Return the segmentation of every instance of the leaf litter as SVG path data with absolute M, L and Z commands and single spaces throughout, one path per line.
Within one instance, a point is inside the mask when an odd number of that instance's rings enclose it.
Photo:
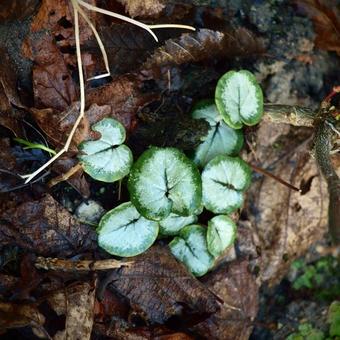
M 11 8 L 0 8 L 0 17 L 5 21 L 31 16 L 30 30 L 22 47 L 23 56 L 33 61 L 31 102 L 22 104 L 16 75 L 20 70 L 10 67 L 6 51 L 1 53 L 7 61 L 1 64 L 0 87 L 0 124 L 7 129 L 1 139 L 1 167 L 7 174 L 1 173 L 0 189 L 9 193 L 0 195 L 1 254 L 16 247 L 27 256 L 18 255 L 11 261 L 21 263 L 19 272 L 8 263 L 1 267 L 0 295 L 2 299 L 0 333 L 12 329 L 17 336 L 23 329 L 32 328 L 31 336 L 61 339 L 68 337 L 90 339 L 93 335 L 127 339 L 191 339 L 196 337 L 219 339 L 247 339 L 252 331 L 259 304 L 259 289 L 261 284 L 276 285 L 286 273 L 292 260 L 306 252 L 310 245 L 323 238 L 326 231 L 327 189 L 309 152 L 311 130 L 263 123 L 256 129 L 246 129 L 247 146 L 245 158 L 304 189 L 302 194 L 292 192 L 269 179 L 255 176 L 238 227 L 238 237 L 233 257 L 220 260 L 218 267 L 200 280 L 193 277 L 170 253 L 167 247 L 160 241 L 145 253 L 133 258 L 133 265 L 101 273 L 57 272 L 52 275 L 50 271 L 34 268 L 34 256 L 55 257 L 67 260 L 107 259 L 108 255 L 98 250 L 94 228 L 80 222 L 61 204 L 60 191 L 64 197 L 71 189 L 68 185 L 58 184 L 56 188 L 48 189 L 43 178 L 38 184 L 11 191 L 21 182 L 15 174 L 24 173 L 35 162 L 24 160 L 22 154 L 15 153 L 11 135 L 26 136 L 21 121 L 25 114 L 56 150 L 63 145 L 78 113 L 78 86 L 71 6 L 66 0 L 44 0 L 37 9 L 35 1 L 25 1 L 25 11 L 16 17 L 16 0 Z M 118 119 L 128 130 L 128 141 L 138 153 L 150 144 L 169 146 L 185 145 L 183 149 L 188 150 L 198 143 L 205 128 L 187 117 L 194 103 L 212 95 L 213 85 L 222 73 L 234 67 L 249 65 L 249 60 L 265 59 L 269 40 L 241 26 L 234 27 L 223 21 L 223 10 L 209 7 L 210 2 L 198 2 L 179 5 L 172 1 L 149 0 L 142 5 L 138 0 L 104 1 L 119 11 L 152 21 L 170 13 L 175 21 L 186 18 L 207 27 L 192 33 L 178 32 L 162 40 L 159 48 L 140 32 L 115 21 L 106 21 L 96 14 L 90 13 L 108 47 L 109 60 L 113 67 L 113 77 L 106 82 L 87 81 L 87 106 L 86 117 L 77 132 L 70 152 L 51 168 L 54 173 L 62 174 L 75 165 L 75 156 L 79 142 L 100 137 L 91 132 L 90 126 L 107 116 Z M 316 24 L 316 43 L 321 48 L 337 52 L 336 33 L 332 24 L 337 13 L 316 2 L 303 1 L 303 6 Z M 94 37 L 89 28 L 81 21 L 81 42 L 84 48 L 84 70 L 87 78 L 99 73 L 104 69 L 99 52 L 93 48 Z M 98 189 L 81 171 L 67 181 L 84 197 L 100 197 Z M 218 29 L 211 24 L 211 16 L 218 19 Z M 160 137 L 156 132 L 169 129 Z M 110 208 L 119 204 L 115 198 Z

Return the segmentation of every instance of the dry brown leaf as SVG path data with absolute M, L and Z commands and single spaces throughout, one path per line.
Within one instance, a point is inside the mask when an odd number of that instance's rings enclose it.
M 33 86 L 35 103 L 35 107 L 40 108 L 51 108 L 58 111 L 65 111 L 71 103 L 77 100 L 77 87 L 72 78 L 71 73 L 66 64 L 62 54 L 55 44 L 51 35 L 44 34 L 40 39 L 32 38 L 30 40 L 32 55 L 32 60 L 34 61 L 33 74 Z
M 294 138 L 290 132 L 304 134 L 304 129 L 289 128 L 286 124 L 278 125 L 262 122 L 258 133 L 258 137 L 254 151 L 260 166 L 267 167 L 271 163 L 270 169 L 272 173 L 298 187 L 302 187 L 303 193 L 292 191 L 269 177 L 263 178 L 254 183 L 249 190 L 246 205 L 247 215 L 251 222 L 254 231 L 260 239 L 260 249 L 261 257 L 260 274 L 261 280 L 273 285 L 278 283 L 286 273 L 294 259 L 304 254 L 312 244 L 323 238 L 327 230 L 327 217 L 328 197 L 326 185 L 320 174 L 315 161 L 311 156 L 308 140 L 301 143 L 298 135 Z M 267 134 L 274 129 L 278 132 L 275 138 L 269 139 Z M 288 129 L 284 138 L 279 132 Z M 279 147 L 273 148 L 276 143 Z M 291 150 L 285 148 L 291 146 Z
M 140 80 L 137 76 L 128 74 L 116 78 L 109 84 L 90 90 L 87 95 L 87 105 L 97 104 L 98 106 L 106 105 L 110 106 L 111 111 L 109 116 L 117 119 L 129 130 L 133 130 L 136 124 L 136 114 L 139 109 L 152 101 L 158 99 L 158 96 L 153 93 L 142 93 L 141 88 L 142 84 Z
M 237 260 L 226 265 L 208 275 L 202 280 L 206 287 L 220 297 L 224 302 L 220 308 L 222 309 L 204 321 L 194 326 L 193 330 L 200 336 L 207 339 L 226 340 L 247 340 L 252 332 L 253 322 L 257 314 L 258 308 L 258 286 L 255 281 L 255 277 L 250 273 L 248 268 L 249 264 L 246 260 L 241 261 Z
M 5 22 L 15 20 L 22 20 L 29 16 L 33 14 L 39 4 L 39 0 L 13 0 L 9 1 L 2 1 L 0 4 L 0 24 Z
M 164 66 L 174 65 L 178 65 L 190 62 L 196 62 L 206 60 L 216 56 L 227 57 L 243 56 L 262 53 L 263 47 L 261 40 L 257 38 L 248 30 L 244 28 L 240 28 L 233 31 L 223 32 L 214 31 L 207 29 L 202 29 L 196 32 L 182 34 L 180 38 L 167 40 L 163 46 L 157 49 L 145 63 L 142 67 L 143 70 L 147 70 L 158 69 Z
M 330 51 L 335 51 L 340 56 L 340 8 L 336 5 L 336 1 L 330 0 L 296 0 L 295 2 L 301 7 L 305 10 L 306 14 L 311 18 L 315 26 L 316 35 L 315 42 L 317 47 Z
M 2 212 L 1 217 L 0 242 L 3 247 L 5 244 L 16 245 L 31 252 L 45 256 L 57 256 L 64 257 L 83 252 L 97 247 L 96 242 L 96 233 L 91 227 L 81 224 L 74 219 L 72 215 L 49 195 L 39 200 L 26 202 Z
M 153 246 L 151 249 L 139 256 L 135 257 L 133 265 L 119 270 L 112 271 L 105 281 L 113 291 L 120 293 L 128 299 L 133 310 L 143 316 L 151 322 L 163 323 L 172 316 L 179 315 L 183 319 L 187 311 L 198 316 L 205 316 L 215 312 L 219 309 L 219 304 L 217 298 L 186 270 L 183 264 L 178 263 L 170 252 L 168 248 L 164 246 Z
M 41 331 L 43 335 L 46 335 L 46 331 L 44 331 L 43 326 L 45 319 L 43 315 L 38 311 L 37 307 L 33 304 L 20 304 L 12 303 L 0 302 L 0 334 L 6 331 L 7 329 L 18 328 L 29 326 L 36 330 Z
M 146 0 L 142 1 L 138 0 L 117 0 L 125 6 L 126 10 L 132 18 L 133 17 L 150 17 L 154 18 L 156 17 L 161 13 L 165 6 L 165 1 L 163 0 Z
M 75 102 L 62 113 L 54 111 L 51 109 L 31 109 L 32 114 L 40 128 L 42 129 L 49 139 L 51 143 L 57 147 L 62 147 L 65 143 L 69 133 L 71 130 L 79 114 L 79 102 Z M 110 107 L 107 105 L 99 106 L 93 103 L 85 113 L 85 117 L 81 122 L 77 129 L 71 144 L 71 151 L 76 151 L 79 144 L 83 141 L 92 137 L 91 130 L 91 125 L 110 115 Z
M 94 317 L 95 287 L 87 282 L 79 283 L 67 287 L 65 291 L 64 300 L 64 305 L 61 296 L 59 301 L 53 300 L 58 302 L 57 309 L 58 314 L 62 313 L 59 307 L 63 306 L 66 314 L 66 322 L 64 331 L 59 331 L 54 337 L 55 340 L 72 339 L 90 339 L 92 331 Z
M 7 52 L 0 48 L 0 57 L 1 61 L 0 66 L 0 125 L 4 126 L 13 132 L 17 136 L 22 136 L 22 127 L 19 121 L 23 118 L 23 114 L 16 110 L 14 106 L 21 108 L 24 108 L 19 99 L 16 88 L 17 84 L 17 79 L 16 75 L 15 70 Z

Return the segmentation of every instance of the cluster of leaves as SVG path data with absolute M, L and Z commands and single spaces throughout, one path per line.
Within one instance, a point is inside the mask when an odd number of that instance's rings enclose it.
M 209 131 L 195 151 L 192 162 L 182 151 L 175 148 L 164 148 L 152 147 L 145 151 L 134 164 L 131 150 L 122 144 L 125 140 L 125 128 L 113 118 L 105 118 L 91 128 L 101 134 L 101 139 L 83 142 L 78 148 L 82 153 L 79 157 L 85 172 L 97 180 L 108 182 L 119 181 L 129 173 L 128 186 L 130 201 L 117 206 L 102 217 L 97 230 L 99 235 L 98 240 L 100 246 L 112 255 L 124 257 L 134 256 L 142 253 L 154 243 L 158 236 L 163 237 L 176 236 L 169 244 L 172 254 L 186 265 L 195 276 L 202 276 L 213 266 L 215 261 L 234 241 L 236 233 L 236 223 L 227 215 L 242 207 L 244 198 L 243 192 L 250 186 L 251 171 L 247 163 L 237 156 L 243 144 L 243 136 L 241 130 L 243 124 L 254 125 L 260 121 L 263 110 L 263 97 L 261 89 L 250 72 L 242 70 L 238 72 L 230 71 L 220 78 L 216 88 L 215 104 L 212 100 L 202 101 L 194 107 L 192 114 L 193 119 L 205 119 L 209 124 Z M 210 220 L 207 228 L 197 223 L 198 219 L 204 208 L 217 215 Z M 201 174 L 198 167 L 202 168 Z
M 338 339 L 340 335 L 340 301 L 334 301 L 330 306 L 328 311 L 327 320 L 328 325 L 329 323 L 329 328 L 327 332 L 324 332 L 318 329 L 313 327 L 310 323 L 305 323 L 298 326 L 298 331 L 291 334 L 287 337 L 287 340 L 302 340 L 306 339 L 315 340 L 325 340 Z
M 340 278 L 339 275 L 339 264 L 336 258 L 328 256 L 320 259 L 316 262 L 312 264 L 306 264 L 303 260 L 299 259 L 293 262 L 292 267 L 293 269 L 297 270 L 298 274 L 292 285 L 295 290 L 313 290 L 313 296 L 325 300 L 331 299 L 340 294 L 340 288 L 338 284 Z

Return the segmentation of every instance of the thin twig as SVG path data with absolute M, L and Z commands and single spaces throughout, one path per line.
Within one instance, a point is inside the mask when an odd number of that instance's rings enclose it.
M 267 171 L 252 164 L 250 164 L 248 163 L 254 171 L 255 171 L 273 179 L 289 188 L 293 190 L 301 193 L 302 191 L 302 190 L 296 187 L 280 178 Z
M 50 180 L 47 185 L 50 188 L 64 181 L 66 181 L 70 178 L 80 170 L 82 169 L 82 165 L 79 163 L 76 164 L 76 165 L 72 167 L 65 173 Z
M 94 261 L 90 260 L 78 260 L 76 261 L 64 259 L 54 258 L 37 257 L 35 263 L 35 267 L 39 269 L 68 272 L 75 272 L 102 271 L 121 268 L 122 267 L 130 267 L 133 263 L 132 261 L 128 262 L 119 261 L 112 259 Z

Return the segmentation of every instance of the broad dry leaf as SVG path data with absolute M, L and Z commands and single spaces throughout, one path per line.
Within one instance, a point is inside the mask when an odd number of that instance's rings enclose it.
M 156 17 L 161 13 L 165 6 L 165 1 L 163 0 L 146 0 L 142 1 L 138 0 L 117 0 L 124 5 L 126 10 L 132 18 L 133 17 L 150 17 L 154 18 Z
M 133 130 L 136 124 L 136 114 L 139 109 L 151 102 L 158 99 L 158 95 L 153 93 L 144 93 L 141 88 L 142 84 L 141 80 L 135 75 L 131 74 L 132 75 L 126 74 L 128 75 L 123 75 L 116 78 L 109 84 L 90 90 L 87 95 L 87 104 L 89 105 L 96 104 L 100 106 L 107 105 L 110 107 L 111 111 L 109 116 L 118 120 L 129 130 Z
M 220 268 L 203 278 L 203 284 L 210 290 L 220 297 L 224 302 L 221 307 L 221 310 L 214 314 L 204 321 L 196 325 L 193 329 L 199 336 L 207 339 L 226 340 L 247 340 L 252 332 L 253 323 L 258 311 L 258 292 L 259 288 L 256 283 L 255 278 L 249 271 L 249 263 L 245 260 L 236 260 Z
M 45 256 L 57 256 L 64 257 L 81 253 L 96 248 L 96 233 L 91 227 L 81 224 L 75 220 L 72 215 L 49 195 L 48 195 L 39 200 L 26 202 L 5 211 L 1 212 L 0 221 L 0 242 L 2 246 L 7 245 L 17 245 L 28 251 Z
M 86 340 L 91 338 L 94 316 L 95 290 L 94 286 L 86 282 L 78 283 L 68 286 L 65 290 L 64 303 L 63 305 L 62 296 L 59 302 L 65 309 L 66 318 L 65 329 L 64 331 L 59 331 L 54 337 L 55 340 L 72 339 L 82 339 Z M 58 315 L 61 311 L 57 309 Z
M 58 111 L 66 110 L 70 104 L 78 99 L 77 91 L 77 87 L 72 78 L 71 73 L 66 63 L 62 54 L 54 42 L 52 36 L 46 34 L 39 39 L 31 38 L 30 40 L 32 55 L 32 60 L 34 61 L 33 74 L 33 87 L 35 103 L 35 107 L 40 108 L 51 108 Z
M 310 154 L 310 144 L 308 140 L 296 146 L 300 136 L 294 138 L 290 131 L 300 133 L 303 137 L 305 129 L 290 128 L 286 125 L 276 126 L 270 123 L 262 122 L 258 133 L 254 151 L 260 166 L 267 167 L 271 162 L 270 171 L 277 176 L 304 190 L 302 194 L 291 190 L 268 177 L 263 178 L 253 183 L 248 193 L 246 204 L 246 213 L 253 226 L 254 232 L 260 240 L 261 265 L 259 273 L 261 280 L 273 285 L 278 283 L 286 273 L 294 259 L 304 254 L 312 244 L 323 238 L 327 230 L 328 193 L 326 185 L 320 174 L 315 161 Z M 286 131 L 286 136 L 276 135 L 277 139 L 273 138 L 270 145 L 268 136 L 273 129 L 277 131 Z M 295 145 L 295 149 L 288 150 L 289 145 Z M 281 145 L 275 149 L 271 145 Z M 284 140 L 287 144 L 278 144 Z
M 133 310 L 142 315 L 151 322 L 163 323 L 172 316 L 180 316 L 184 320 L 186 312 L 200 316 L 205 316 L 216 312 L 219 308 L 219 304 L 216 296 L 203 286 L 196 278 L 189 274 L 184 265 L 176 261 L 166 246 L 153 246 L 150 250 L 134 258 L 134 262 L 132 266 L 112 271 L 106 281 L 112 290 L 119 293 L 128 299 Z
M 39 4 L 39 0 L 13 0 L 9 1 L 2 1 L 0 4 L 0 23 L 2 23 L 14 20 L 23 20 L 33 14 Z
M 0 68 L 0 124 L 13 132 L 17 136 L 22 136 L 23 130 L 20 121 L 23 117 L 23 113 L 19 111 L 15 108 L 24 108 L 19 98 L 16 87 L 17 85 L 17 78 L 14 66 L 13 65 L 7 52 L 0 48 L 0 61 L 1 59 Z

